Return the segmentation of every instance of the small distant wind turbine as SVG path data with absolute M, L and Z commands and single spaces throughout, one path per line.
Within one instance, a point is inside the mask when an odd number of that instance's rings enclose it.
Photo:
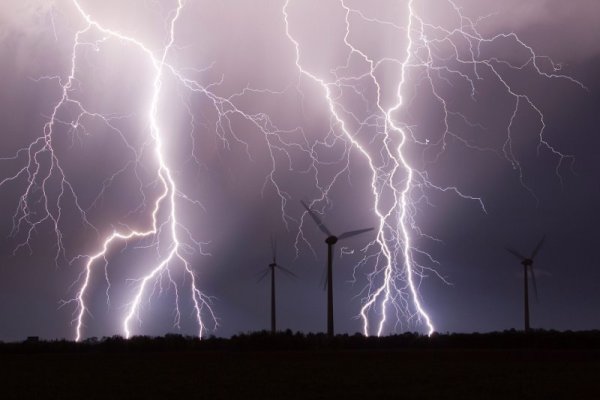
M 537 285 L 535 277 L 535 273 L 533 267 L 534 260 L 545 241 L 545 235 L 544 235 L 532 252 L 530 257 L 525 257 L 520 253 L 510 248 L 506 248 L 507 251 L 519 259 L 524 269 L 524 328 L 526 332 L 530 330 L 529 309 L 528 277 L 528 273 L 531 272 L 532 283 L 536 300 L 538 296 L 537 291 Z
M 333 256 L 333 246 L 340 240 L 346 239 L 372 230 L 375 228 L 368 228 L 345 232 L 338 236 L 333 235 L 316 214 L 302 201 L 301 202 L 303 206 L 319 228 L 327 237 L 325 241 L 328 246 L 327 278 L 327 333 L 330 337 L 334 336 L 333 298 L 333 274 L 332 270 Z
M 275 278 L 275 270 L 278 269 L 289 275 L 293 277 L 297 277 L 294 273 L 282 266 L 277 263 L 276 258 L 277 248 L 275 239 L 271 237 L 272 261 L 265 270 L 262 271 L 258 281 L 262 281 L 270 272 L 271 276 L 271 333 L 274 334 L 276 333 L 276 301 Z

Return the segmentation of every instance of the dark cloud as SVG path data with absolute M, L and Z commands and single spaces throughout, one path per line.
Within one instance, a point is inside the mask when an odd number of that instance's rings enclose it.
M 475 151 L 456 139 L 448 141 L 446 152 L 411 144 L 408 154 L 411 163 L 427 169 L 433 182 L 445 187 L 455 185 L 464 192 L 484 199 L 487 215 L 476 201 L 463 200 L 451 193 L 428 191 L 429 203 L 418 202 L 417 219 L 424 232 L 441 240 L 415 239 L 415 244 L 441 262 L 436 268 L 452 285 L 448 286 L 431 274 L 421 285 L 423 302 L 440 331 L 485 331 L 520 326 L 522 302 L 519 264 L 503 250 L 507 244 L 527 252 L 544 232 L 549 240 L 539 259 L 539 302 L 532 305 L 532 324 L 536 327 L 567 329 L 598 328 L 600 271 L 594 258 L 598 222 L 593 211 L 600 198 L 598 155 L 600 39 L 595 20 L 600 7 L 595 0 L 568 2 L 548 0 L 502 2 L 465 0 L 456 3 L 471 17 L 496 13 L 480 21 L 480 30 L 489 35 L 514 30 L 539 52 L 565 64 L 562 72 L 582 81 L 587 91 L 567 80 L 538 79 L 530 71 L 506 71 L 511 83 L 528 92 L 545 113 L 545 139 L 576 159 L 563 163 L 555 174 L 558 158 L 546 148 L 537 151 L 539 122 L 527 108 L 515 119 L 515 153 L 523 168 L 523 180 L 533 195 L 519 181 L 519 174 L 501 153 L 514 103 L 493 83 L 479 83 L 477 102 L 462 85 L 440 85 L 450 107 L 482 127 L 466 124 L 461 116 L 451 116 L 451 129 L 481 147 L 495 151 Z M 188 204 L 181 207 L 184 220 L 212 255 L 191 257 L 204 291 L 216 297 L 214 308 L 221 320 L 218 336 L 268 327 L 268 287 L 255 282 L 254 273 L 270 262 L 269 237 L 272 232 L 278 237 L 281 263 L 294 269 L 300 280 L 280 279 L 280 327 L 308 331 L 322 330 L 325 320 L 325 295 L 320 284 L 325 253 L 320 233 L 308 223 L 306 234 L 316 254 L 304 243 L 297 258 L 294 245 L 301 209 L 298 200 L 319 195 L 307 170 L 311 162 L 305 153 L 292 151 L 291 159 L 276 151 L 276 179 L 292 197 L 286 207 L 290 219 L 281 218 L 281 200 L 271 184 L 264 185 L 272 164 L 263 135 L 240 118 L 232 118 L 232 130 L 242 135 L 247 145 L 228 135 L 228 147 L 214 129 L 217 117 L 207 97 L 194 95 L 169 80 L 161 107 L 161 122 L 169 132 L 168 152 L 183 191 L 203 203 L 204 211 Z M 249 87 L 281 91 L 280 95 L 254 91 L 235 100 L 247 113 L 267 112 L 282 129 L 304 128 L 305 136 L 296 131 L 287 136 L 291 144 L 324 139 L 331 124 L 321 89 L 307 79 L 298 80 L 293 47 L 285 35 L 280 2 L 188 2 L 177 33 L 177 47 L 169 61 L 203 83 L 222 82 L 213 91 L 225 97 Z M 0 85 L 1 157 L 7 157 L 39 135 L 60 93 L 56 80 L 33 80 L 45 75 L 67 76 L 74 30 L 82 26 L 70 4 L 9 1 L 0 4 Z M 73 296 L 71 284 L 82 270 L 79 263 L 55 265 L 52 230 L 46 225 L 35 231 L 31 247 L 12 254 L 23 234 L 0 241 L 0 339 L 17 339 L 34 334 L 47 337 L 72 337 L 72 306 L 59 308 L 59 300 Z M 142 148 L 148 134 L 147 113 L 151 64 L 131 62 L 143 57 L 133 46 L 111 40 L 97 52 L 91 44 L 81 54 L 81 71 L 74 95 L 95 111 L 123 116 L 114 122 L 134 148 Z M 86 130 L 72 136 L 64 125 L 57 131 L 56 146 L 83 205 L 91 206 L 105 178 L 132 158 L 118 132 L 89 117 L 85 122 Z M 338 3 L 291 3 L 290 20 L 292 33 L 302 44 L 302 64 L 323 75 L 346 61 L 347 49 L 343 45 L 344 13 Z M 133 280 L 154 260 L 154 253 L 138 249 L 144 242 L 112 249 L 109 271 L 114 281 L 108 306 L 101 272 L 89 294 L 90 313 L 85 334 L 101 336 L 119 332 Z M 140 37 L 155 50 L 164 44 L 166 14 L 175 2 L 86 2 L 86 7 L 107 26 Z M 364 157 L 351 153 L 352 168 L 332 190 L 325 222 L 341 231 L 375 224 Z M 336 323 L 341 332 L 359 331 L 360 294 L 368 268 L 359 269 L 354 284 L 352 270 L 366 241 L 359 238 L 347 243 L 350 254 L 336 260 Z M 120 222 L 134 224 L 149 211 L 132 214 L 140 200 L 140 192 L 131 188 L 132 169 L 116 180 L 109 192 L 90 209 L 90 219 L 103 235 Z M 421 84 L 408 87 L 407 108 L 396 115 L 410 126 L 418 139 L 436 141 L 443 131 L 440 107 L 417 70 L 411 77 Z M 402 57 L 404 46 L 402 29 L 365 22 L 353 16 L 354 32 L 350 39 L 362 50 L 377 57 Z M 173 293 L 168 291 L 144 307 L 141 333 L 158 334 L 173 330 Z M 65 242 L 69 257 L 96 250 L 99 234 L 83 226 L 78 215 L 66 208 Z M 15 181 L 0 191 L 2 235 L 8 237 L 22 184 Z M 404 5 L 391 1 L 376 7 L 348 1 L 369 17 L 405 24 Z M 392 101 L 399 76 L 394 64 L 381 68 L 383 103 Z M 148 196 L 156 195 L 152 159 L 147 152 L 138 171 Z M 429 1 L 416 4 L 431 13 L 431 20 L 450 24 L 448 9 Z M 514 43 L 499 43 L 484 50 L 518 60 Z M 189 300 L 183 300 L 182 332 L 194 333 Z M 328 152 L 322 149 L 321 159 L 335 163 L 344 147 L 339 143 Z M 346 106 L 358 114 L 367 112 L 349 90 Z M 18 169 L 18 162 L 3 159 L 1 179 Z M 319 179 L 331 179 L 334 168 L 323 168 Z M 372 101 L 376 92 L 365 83 L 364 97 Z M 89 44 L 101 36 L 89 34 Z M 200 164 L 189 157 L 192 149 Z M 358 139 L 370 139 L 370 130 Z

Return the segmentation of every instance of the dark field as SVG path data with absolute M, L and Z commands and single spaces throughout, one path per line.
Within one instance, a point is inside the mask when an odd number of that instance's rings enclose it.
M 306 337 L 284 333 L 273 337 L 263 334 L 235 337 L 230 340 L 212 339 L 201 342 L 176 336 L 155 339 L 135 338 L 130 341 L 114 338 L 78 345 L 68 342 L 9 344 L 0 345 L 1 399 L 34 398 L 79 399 L 98 398 L 186 398 L 303 399 L 321 398 L 338 399 L 381 399 L 392 398 L 415 399 L 435 398 L 484 399 L 600 399 L 600 332 L 575 334 L 537 333 L 528 335 L 513 333 L 489 335 L 453 335 L 430 338 L 414 335 L 406 335 L 378 340 L 359 337 L 339 337 L 332 341 L 320 335 Z

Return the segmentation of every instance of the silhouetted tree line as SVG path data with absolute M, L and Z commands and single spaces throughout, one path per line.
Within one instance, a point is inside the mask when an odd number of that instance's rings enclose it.
M 571 331 L 536 330 L 526 333 L 514 330 L 509 330 L 501 332 L 464 334 L 460 333 L 446 334 L 435 333 L 431 336 L 414 333 L 410 333 L 381 337 L 366 337 L 361 334 L 347 335 L 338 335 L 332 338 L 324 334 L 305 334 L 288 330 L 274 335 L 266 331 L 236 335 L 228 339 L 213 337 L 202 339 L 195 337 L 172 334 L 156 337 L 138 336 L 128 339 L 118 336 L 98 338 L 94 337 L 78 342 L 63 340 L 46 341 L 31 337 L 22 342 L 0 343 L 0 353 L 52 353 L 71 352 L 90 353 L 141 352 L 191 352 L 214 351 L 267 351 L 296 350 L 300 351 L 331 350 L 373 350 L 377 351 L 421 349 L 593 349 L 600 350 L 600 330 L 575 332 Z

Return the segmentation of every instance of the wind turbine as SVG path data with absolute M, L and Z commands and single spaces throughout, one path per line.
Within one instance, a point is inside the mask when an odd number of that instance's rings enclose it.
M 532 252 L 530 257 L 525 257 L 520 253 L 510 248 L 506 248 L 507 251 L 519 259 L 524 269 L 524 328 L 526 332 L 530 330 L 529 309 L 528 277 L 528 273 L 531 272 L 532 282 L 535 296 L 537 300 L 537 287 L 533 265 L 535 258 L 545 241 L 545 235 L 544 235 Z
M 271 276 L 271 333 L 274 334 L 276 333 L 276 301 L 275 278 L 275 270 L 278 269 L 289 275 L 293 277 L 297 277 L 294 273 L 282 266 L 278 264 L 276 260 L 276 256 L 277 248 L 275 239 L 271 237 L 272 261 L 265 270 L 262 271 L 260 276 L 258 280 L 259 282 L 265 278 L 270 272 Z
M 327 335 L 333 338 L 334 334 L 333 300 L 333 271 L 332 267 L 333 259 L 333 249 L 335 244 L 339 241 L 345 239 L 373 230 L 375 228 L 368 228 L 345 232 L 338 236 L 333 235 L 316 214 L 301 200 L 301 203 L 318 227 L 327 237 L 325 240 L 328 246 L 327 277 Z

